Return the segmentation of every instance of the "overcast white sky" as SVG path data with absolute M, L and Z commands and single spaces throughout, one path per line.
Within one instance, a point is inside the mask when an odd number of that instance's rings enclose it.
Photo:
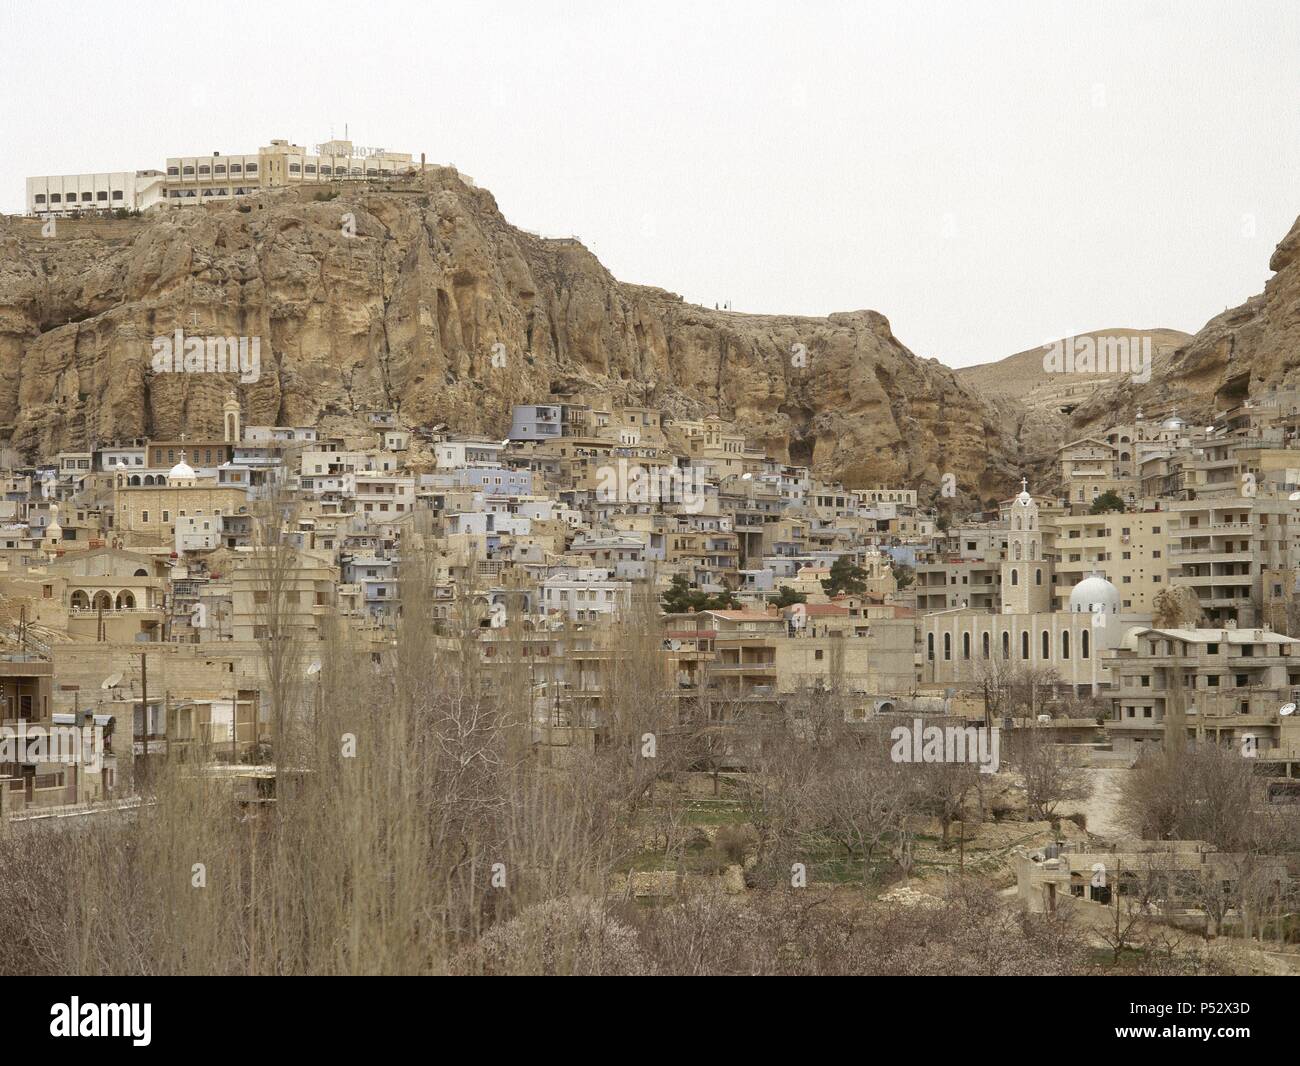
M 1211 316 L 1261 290 L 1271 251 L 1300 213 L 1300 3 L 1126 1 L 1118 3 L 620 3 L 260 2 L 67 4 L 5 0 L 0 12 L 0 211 L 21 212 L 26 175 L 161 167 L 168 154 L 253 151 L 274 136 L 314 145 L 349 126 L 352 140 L 453 163 L 493 192 L 510 222 L 551 235 L 577 234 L 620 279 L 662 286 L 705 305 L 729 299 L 737 311 L 811 314 L 865 308 L 881 311 L 911 350 L 958 366 L 1001 357 L 1064 334 L 1113 326 L 1197 329 Z

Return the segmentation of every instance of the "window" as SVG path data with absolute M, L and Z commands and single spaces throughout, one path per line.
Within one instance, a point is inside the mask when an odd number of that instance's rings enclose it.
M 1085 628 L 1080 635 L 1081 659 L 1087 659 L 1090 657 L 1090 632 Z
M 258 168 L 258 163 L 248 163 L 245 168 L 245 174 L 253 174 L 257 172 Z
M 1048 631 L 1044 630 L 1041 634 L 1041 656 L 1043 660 L 1049 660 L 1051 656 L 1050 645 L 1050 636 Z
M 230 175 L 238 174 L 242 173 L 242 165 L 238 163 L 231 163 L 230 166 Z
M 1063 660 L 1070 660 L 1070 634 L 1067 630 L 1061 633 L 1061 656 Z
M 935 655 L 935 647 L 934 636 L 932 633 L 927 635 L 927 657 L 928 661 L 934 661 Z
M 42 204 L 46 203 L 46 194 L 36 194 L 34 198 L 34 202 L 37 203 Z
M 964 633 L 962 638 L 963 650 L 963 659 L 968 661 L 971 657 L 971 637 L 969 633 Z
M 951 658 L 951 634 L 945 632 L 944 637 L 944 660 L 948 662 Z
M 226 175 L 226 166 L 223 164 L 217 164 L 214 168 L 214 175 Z
M 123 200 L 123 194 L 122 190 L 113 190 L 112 195 L 112 199 L 115 201 L 119 201 Z
M 823 659 L 824 653 L 822 649 L 815 649 L 815 661 L 822 661 Z
M 194 175 L 194 167 L 191 165 L 187 165 L 183 167 L 183 175 L 190 176 Z
M 1021 650 L 1021 656 L 1022 660 L 1028 660 L 1030 657 L 1030 636 L 1028 631 L 1022 631 Z
M 88 191 L 84 191 L 81 195 L 81 200 L 84 202 L 88 202 L 92 200 L 92 194 Z
M 107 201 L 108 197 L 107 191 L 101 190 L 96 193 L 96 201 Z
M 50 203 L 59 203 L 61 200 L 61 194 L 55 193 L 50 195 Z
M 210 174 L 211 170 L 210 166 L 205 164 L 198 167 L 198 171 L 199 175 L 206 175 Z
M 169 166 L 167 169 L 168 176 L 178 176 L 179 172 L 178 167 L 174 166 Z

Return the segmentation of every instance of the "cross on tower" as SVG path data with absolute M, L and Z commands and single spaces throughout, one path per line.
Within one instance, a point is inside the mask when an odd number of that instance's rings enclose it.
M 1027 479 L 1022 476 L 1022 492 L 1027 491 Z

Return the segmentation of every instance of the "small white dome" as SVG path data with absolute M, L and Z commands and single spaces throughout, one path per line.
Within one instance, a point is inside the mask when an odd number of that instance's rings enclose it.
M 184 455 L 182 453 L 182 458 L 170 471 L 168 477 L 169 482 L 174 482 L 180 480 L 194 480 L 197 476 L 195 470 L 186 463 Z
M 1069 609 L 1070 613 L 1111 614 L 1118 614 L 1120 603 L 1120 594 L 1116 587 L 1099 573 L 1095 572 L 1080 582 L 1072 589 L 1069 600 Z
M 1162 429 L 1172 431 L 1180 431 L 1185 428 L 1186 424 L 1183 420 L 1176 415 L 1174 415 L 1162 422 Z

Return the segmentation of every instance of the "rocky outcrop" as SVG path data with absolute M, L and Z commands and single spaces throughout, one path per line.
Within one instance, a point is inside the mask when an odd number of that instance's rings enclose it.
M 218 433 L 223 402 L 233 387 L 241 397 L 247 423 L 347 423 L 371 408 L 397 408 L 409 422 L 499 435 L 507 431 L 511 404 L 583 392 L 660 406 L 679 418 L 721 413 L 772 454 L 855 486 L 898 483 L 937 492 L 943 473 L 952 472 L 964 497 L 1005 494 L 1020 474 L 1016 447 L 997 408 L 937 361 L 915 357 L 893 336 L 886 318 L 871 310 L 813 318 L 749 315 L 701 308 L 661 289 L 619 283 L 579 241 L 542 239 L 508 225 L 488 192 L 465 183 L 451 168 L 434 168 L 421 177 L 383 186 L 342 188 L 328 200 L 305 190 L 270 191 L 246 202 L 191 208 L 136 220 L 61 223 L 51 238 L 32 219 L 0 221 L 0 433 L 28 457 L 139 436 Z M 151 343 L 180 329 L 189 337 L 249 337 L 260 341 L 260 377 L 243 383 L 231 373 L 153 373 Z
M 1276 272 L 1265 285 L 1263 293 L 1215 317 L 1163 364 L 1158 364 L 1149 383 L 1120 382 L 1097 393 L 1072 413 L 1074 435 L 1130 418 L 1137 406 L 1158 414 L 1176 406 L 1180 415 L 1194 421 L 1203 421 L 1271 388 L 1300 386 L 1300 218 L 1270 257 L 1269 268 Z

